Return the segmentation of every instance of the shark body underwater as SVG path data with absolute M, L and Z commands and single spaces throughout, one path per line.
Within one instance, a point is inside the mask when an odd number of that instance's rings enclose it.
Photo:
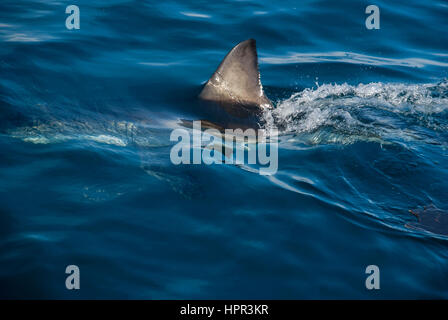
M 263 129 L 263 113 L 274 108 L 273 104 L 264 93 L 260 78 L 256 45 L 255 40 L 250 39 L 239 43 L 229 51 L 216 70 L 202 88 L 199 96 L 198 111 L 202 117 L 201 124 L 202 129 L 214 128 L 223 133 L 225 129 Z M 70 141 L 93 141 L 99 143 L 119 146 L 136 145 L 141 155 L 141 159 L 152 159 L 145 152 L 154 146 L 164 145 L 158 138 L 151 126 L 151 119 L 147 119 L 146 114 L 136 115 L 127 120 L 119 121 L 113 118 L 105 118 L 101 121 L 84 119 L 68 121 L 59 120 L 43 109 L 48 121 L 38 121 L 31 126 L 22 126 L 6 132 L 27 142 L 48 144 L 47 143 Z M 448 237 L 448 211 L 429 206 L 422 209 L 417 209 L 410 211 L 417 220 L 404 224 L 409 229 L 424 231 L 443 236 Z M 160 167 L 142 160 L 141 166 L 149 174 L 161 180 L 167 181 L 177 190 L 191 189 L 189 184 L 187 188 L 178 187 L 184 182 L 176 176 Z M 192 127 L 193 120 L 181 120 L 180 126 Z

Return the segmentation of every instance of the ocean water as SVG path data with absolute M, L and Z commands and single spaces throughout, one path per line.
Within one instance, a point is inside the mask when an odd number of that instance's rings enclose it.
M 20 298 L 257 299 L 331 299 L 448 298 L 448 237 L 419 228 L 417 219 L 409 211 L 433 205 L 448 215 L 448 32 L 448 5 L 447 1 L 226 1 L 18 1 L 2 0 L 0 8 L 0 298 Z M 240 41 L 256 38 L 263 86 L 276 108 L 263 114 L 266 128 L 279 127 L 278 173 L 264 176 L 237 165 L 174 165 L 170 160 L 170 135 L 181 119 L 197 119 L 199 91 L 228 51 Z M 67 30 L 65 8 L 72 3 L 80 7 L 80 30 Z M 66 290 L 67 265 L 78 265 L 81 276 L 81 290 Z M 367 30 L 365 8 L 372 3 L 380 8 L 380 30 Z M 380 290 L 366 290 L 366 266 L 377 265 L 380 270 Z

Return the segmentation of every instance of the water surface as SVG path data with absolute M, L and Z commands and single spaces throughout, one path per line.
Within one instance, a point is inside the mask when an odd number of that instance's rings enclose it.
M 65 29 L 67 1 L 5 1 L 0 4 L 0 147 L 0 297 L 5 298 L 138 298 L 146 299 L 269 298 L 448 298 L 448 253 L 446 236 L 407 227 L 418 221 L 408 210 L 433 205 L 446 211 L 448 190 L 448 80 L 448 4 L 444 1 L 375 1 L 381 11 L 381 30 L 366 30 L 365 23 L 367 1 L 77 1 L 81 14 L 80 30 Z M 264 113 L 265 126 L 280 128 L 278 173 L 263 177 L 244 167 L 232 165 L 173 165 L 170 160 L 170 134 L 181 119 L 194 119 L 198 109 L 197 93 L 230 48 L 248 37 L 257 39 L 262 83 L 277 109 Z M 65 266 L 74 264 L 81 268 L 81 291 L 70 291 L 65 288 Z M 377 264 L 381 271 L 381 290 L 370 291 L 365 288 L 365 267 Z

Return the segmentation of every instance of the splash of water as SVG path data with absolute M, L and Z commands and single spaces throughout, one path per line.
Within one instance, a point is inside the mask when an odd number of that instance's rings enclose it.
M 398 140 L 425 140 L 430 143 L 437 143 L 437 133 L 443 132 L 448 129 L 447 113 L 448 109 L 448 80 L 435 84 L 370 83 L 353 86 L 348 84 L 326 84 L 295 93 L 290 97 L 277 103 L 277 108 L 264 112 L 264 120 L 268 128 L 275 126 L 279 128 L 282 133 L 300 135 L 303 142 L 314 144 L 325 143 L 352 143 L 359 140 L 374 140 L 383 143 Z

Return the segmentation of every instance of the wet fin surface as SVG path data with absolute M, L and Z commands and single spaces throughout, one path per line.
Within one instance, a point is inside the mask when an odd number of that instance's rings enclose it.
M 249 39 L 238 44 L 228 53 L 215 72 L 206 84 L 199 96 L 203 100 L 216 102 L 229 105 L 230 104 L 239 105 L 256 110 L 265 107 L 272 107 L 270 100 L 264 94 L 260 79 L 256 47 L 256 43 L 254 39 Z

